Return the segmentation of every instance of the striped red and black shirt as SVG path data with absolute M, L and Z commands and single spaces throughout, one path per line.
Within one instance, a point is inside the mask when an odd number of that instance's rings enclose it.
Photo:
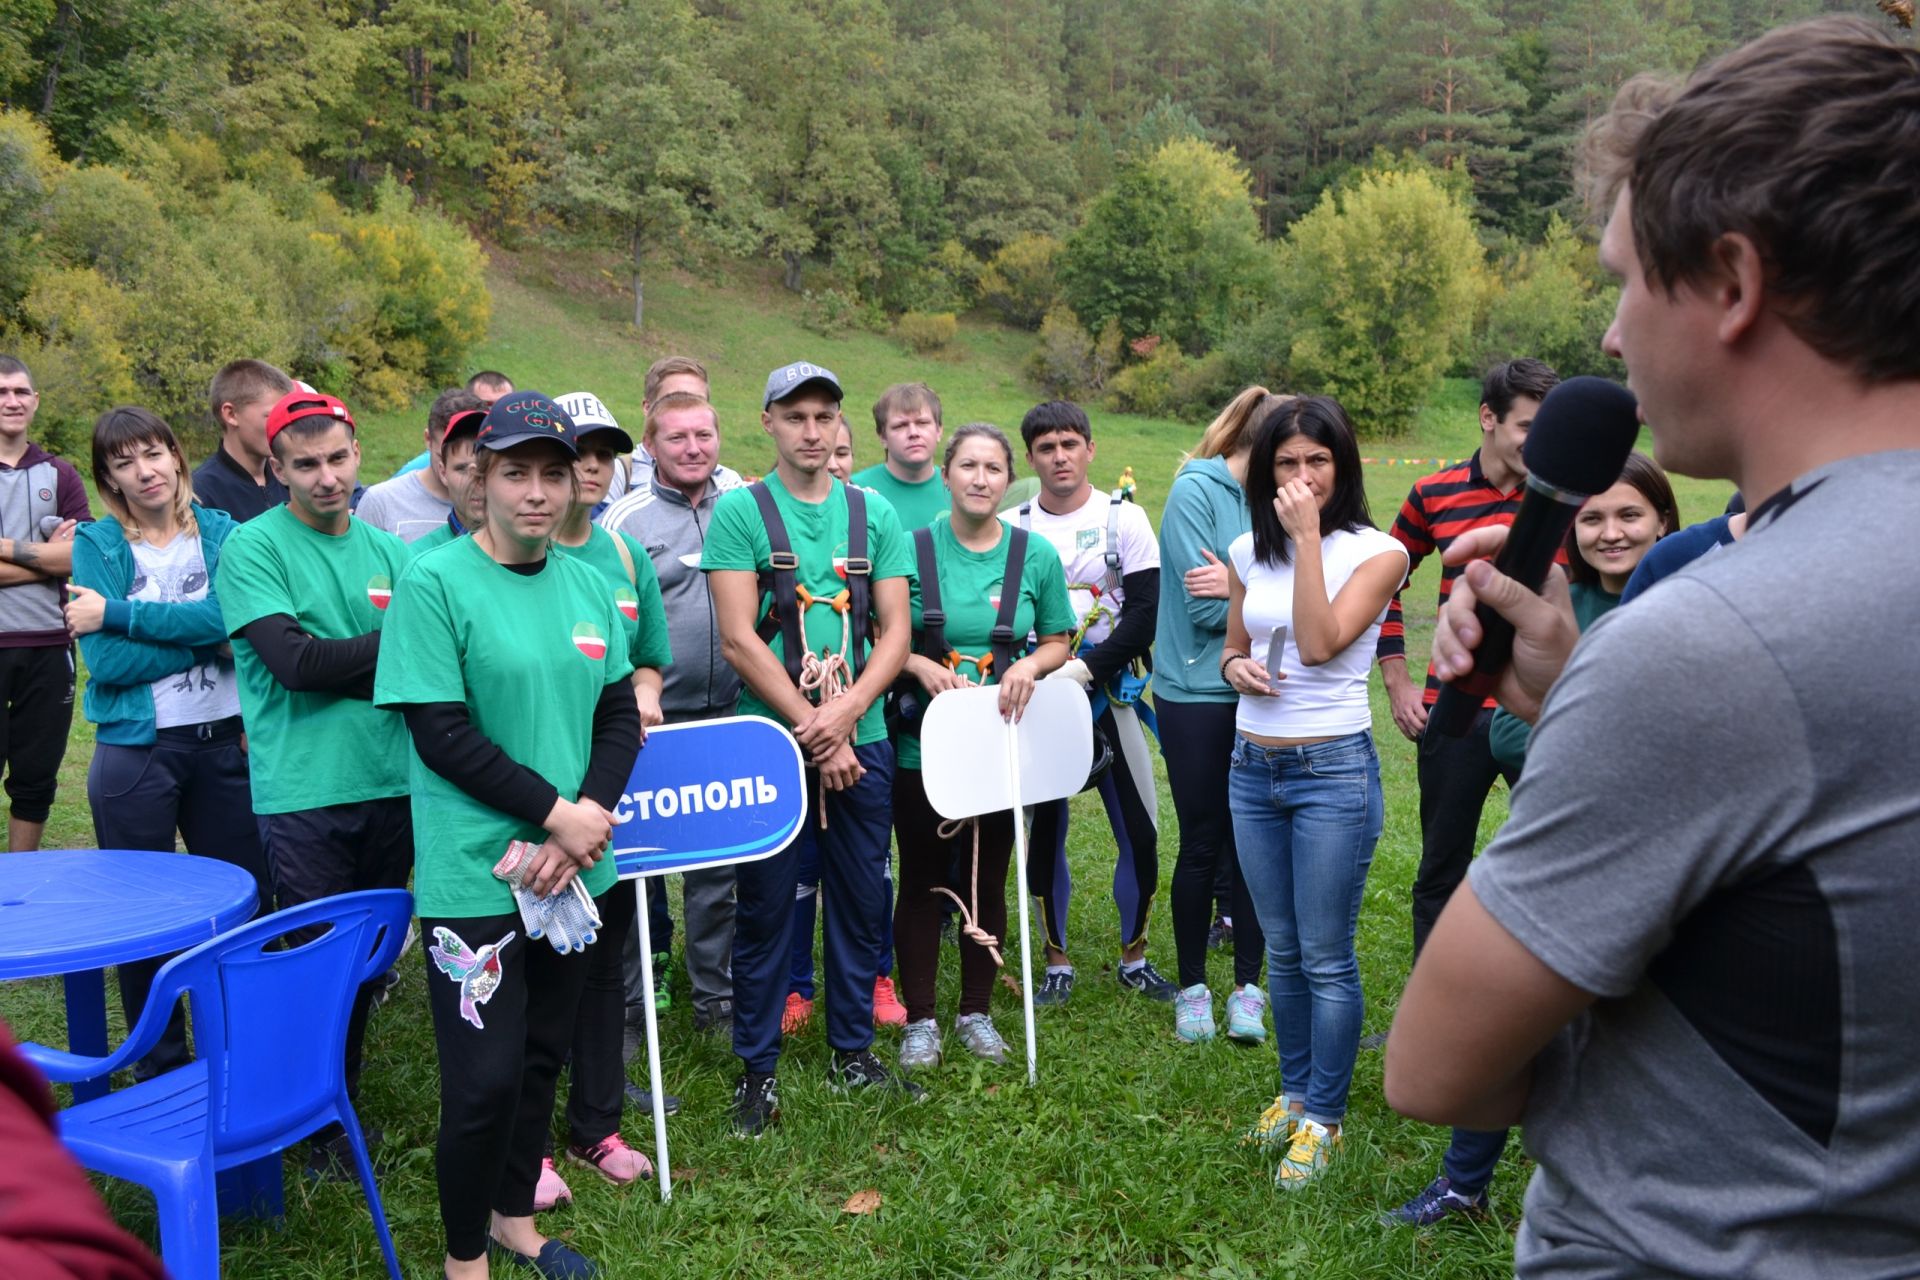
M 1415 483 L 1389 531 L 1409 552 L 1408 578 L 1427 555 L 1445 551 L 1455 539 L 1476 528 L 1493 525 L 1511 526 L 1525 487 L 1524 479 L 1506 492 L 1491 485 L 1483 475 L 1477 450 L 1469 459 L 1426 476 Z M 1406 657 L 1401 595 L 1405 581 L 1400 591 L 1396 591 L 1380 631 L 1376 652 L 1377 660 Z M 1441 576 L 1438 599 L 1443 606 L 1464 566 L 1445 566 Z M 1422 699 L 1430 707 L 1437 699 L 1440 685 L 1429 667 Z M 1498 705 L 1489 697 L 1486 707 Z

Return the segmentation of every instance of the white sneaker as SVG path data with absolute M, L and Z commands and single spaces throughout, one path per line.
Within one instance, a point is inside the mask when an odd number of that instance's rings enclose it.
M 1215 1035 L 1215 1024 L 1212 1013 L 1210 992 L 1203 982 L 1180 990 L 1174 998 L 1175 1025 L 1176 1036 L 1185 1043 L 1196 1043 L 1209 1040 Z
M 987 1013 L 961 1015 L 955 1022 L 955 1032 L 972 1055 L 1004 1066 L 1008 1056 L 1008 1047 Z
M 941 1033 L 936 1020 L 932 1018 L 908 1022 L 904 1030 L 897 1063 L 902 1070 L 939 1066 L 943 1058 Z
M 1254 984 L 1249 983 L 1227 997 L 1228 1024 L 1227 1037 L 1240 1043 L 1259 1044 L 1265 1041 L 1267 1034 L 1264 1017 L 1268 1002 L 1265 993 Z

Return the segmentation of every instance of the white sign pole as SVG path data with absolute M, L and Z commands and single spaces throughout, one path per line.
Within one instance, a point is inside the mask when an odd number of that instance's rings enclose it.
M 1016 865 L 1016 891 L 1019 907 L 1020 947 L 1022 964 L 1022 993 L 1028 1081 L 1030 1086 L 1037 1085 L 1037 1047 L 1030 945 L 1030 912 L 1027 867 L 1029 853 L 1024 808 L 1021 802 L 1019 746 L 1016 726 L 1010 722 L 1006 724 L 1012 817 L 1017 854 Z
M 662 1203 L 670 1202 L 672 1194 L 654 982 L 650 926 L 646 887 L 648 876 L 634 877 L 639 927 L 643 988 L 645 1026 L 647 1035 L 652 1110 L 656 1144 L 656 1174 Z M 604 945 L 618 945 L 615 940 L 607 939 Z

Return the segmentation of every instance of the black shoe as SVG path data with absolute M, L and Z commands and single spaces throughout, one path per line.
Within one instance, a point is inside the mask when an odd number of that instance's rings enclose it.
M 369 1002 L 369 1011 L 376 1010 L 385 1005 L 400 984 L 401 977 L 396 968 L 390 970 L 372 982 L 373 989 Z
M 696 1008 L 693 1020 L 694 1029 L 698 1032 L 718 1037 L 723 1036 L 730 1038 L 733 1025 L 733 1005 L 731 1000 L 722 999 L 717 1001 L 706 1010 Z
M 315 1133 L 310 1140 L 306 1171 L 310 1178 L 320 1182 L 358 1183 L 352 1147 L 344 1130 L 337 1124 L 332 1124 Z M 376 1128 L 365 1128 L 363 1133 L 370 1157 L 383 1141 L 383 1132 Z M 376 1173 L 383 1171 L 384 1162 L 375 1160 Z
M 742 1074 L 736 1086 L 733 1104 L 733 1131 L 739 1137 L 758 1137 L 770 1126 L 778 1121 L 780 1115 L 775 1074 L 747 1072 Z
M 519 1268 L 532 1270 L 547 1280 L 595 1280 L 602 1273 L 597 1265 L 558 1239 L 548 1239 L 535 1257 L 519 1253 L 489 1237 L 490 1256 Z
M 1075 972 L 1070 968 L 1063 971 L 1047 971 L 1040 986 L 1035 992 L 1033 1002 L 1038 1007 L 1065 1005 L 1069 999 L 1075 982 Z
M 641 1116 L 652 1117 L 652 1094 L 649 1086 L 629 1081 L 623 1086 L 627 1101 Z M 664 1115 L 671 1117 L 678 1114 L 681 1109 L 681 1101 L 677 1096 L 662 1093 Z
M 835 1050 L 828 1075 L 830 1087 L 840 1091 L 871 1089 L 882 1092 L 903 1094 L 915 1101 L 923 1100 L 927 1090 L 887 1067 L 870 1049 L 849 1053 Z
M 1211 926 L 1207 935 L 1206 946 L 1209 951 L 1232 949 L 1234 941 L 1234 926 L 1222 917 L 1216 917 Z
M 1123 989 L 1132 990 L 1158 1001 L 1173 1002 L 1179 990 L 1177 985 L 1158 973 L 1149 962 L 1143 962 L 1139 967 L 1130 971 L 1123 967 L 1116 970 L 1118 980 Z

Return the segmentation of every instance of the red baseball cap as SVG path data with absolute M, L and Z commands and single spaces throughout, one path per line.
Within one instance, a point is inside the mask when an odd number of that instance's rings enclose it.
M 443 432 L 442 444 L 448 443 L 457 436 L 469 437 L 477 435 L 485 419 L 487 411 L 483 409 L 469 409 L 454 414 L 449 420 Z
M 346 405 L 336 397 L 313 391 L 295 389 L 277 401 L 269 411 L 265 430 L 266 440 L 269 445 L 280 431 L 295 421 L 315 417 L 327 417 L 342 421 L 352 430 L 357 427 Z

